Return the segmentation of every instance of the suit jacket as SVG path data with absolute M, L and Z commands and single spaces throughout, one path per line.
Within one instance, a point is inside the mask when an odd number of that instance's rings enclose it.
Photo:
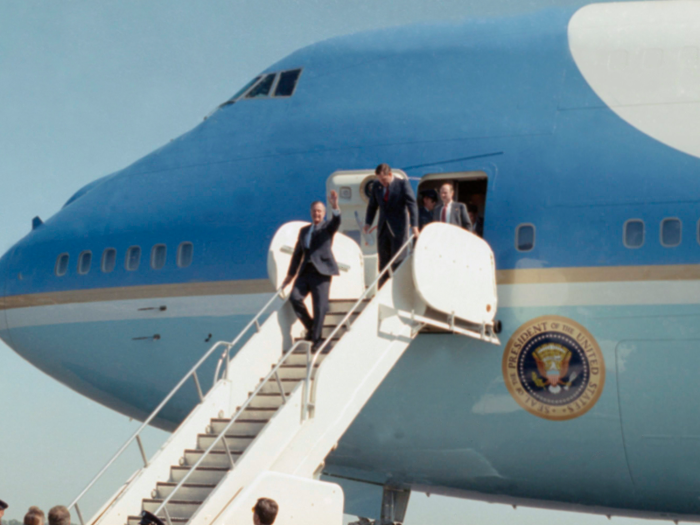
M 433 221 L 433 212 L 429 211 L 426 207 L 419 207 L 419 228 L 421 229 L 425 226 Z
M 465 204 L 453 201 L 451 207 L 450 216 L 447 222 L 454 225 L 467 229 L 471 231 L 471 222 Z M 436 222 L 440 222 L 444 206 L 442 203 L 435 207 L 433 214 L 433 220 Z
M 340 215 L 333 215 L 331 220 L 321 222 L 316 228 L 311 238 L 310 247 L 306 249 L 306 237 L 312 224 L 301 228 L 298 237 L 288 271 L 288 275 L 294 277 L 298 271 L 303 272 L 307 264 L 313 264 L 320 274 L 330 276 L 339 275 L 339 269 L 331 248 L 334 234 L 338 231 L 341 221 Z
M 389 195 L 388 202 L 384 202 L 384 186 L 377 181 L 372 186 L 366 214 L 365 224 L 369 225 L 373 223 L 377 210 L 379 210 L 378 231 L 380 235 L 384 228 L 388 228 L 391 235 L 399 239 L 407 238 L 407 213 L 409 217 L 411 227 L 418 227 L 418 209 L 414 193 L 408 180 L 394 176 L 389 186 Z

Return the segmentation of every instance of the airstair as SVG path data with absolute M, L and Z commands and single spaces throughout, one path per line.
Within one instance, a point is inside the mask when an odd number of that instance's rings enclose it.
M 394 272 L 391 264 L 367 287 L 360 247 L 346 235 L 336 234 L 333 250 L 342 272 L 331 284 L 331 309 L 325 320 L 322 345 L 314 354 L 280 288 L 233 342 L 217 342 L 193 367 L 72 504 L 82 525 L 138 525 L 145 510 L 169 525 L 188 523 L 194 525 L 252 523 L 251 508 L 259 497 L 272 497 L 281 507 L 277 523 L 342 524 L 343 494 L 338 485 L 318 481 L 327 455 L 332 452 L 343 434 L 422 328 L 428 326 L 498 344 L 493 328 L 497 304 L 493 253 L 484 241 L 464 230 L 446 224 L 431 224 L 424 230 L 412 251 Z M 201 401 L 149 461 L 141 442 L 140 434 L 188 380 L 193 379 Z M 138 445 L 144 464 L 89 521 L 84 521 L 79 505 L 83 496 L 134 441 Z M 272 240 L 268 260 L 268 271 L 274 284 L 282 282 L 301 222 L 283 225 Z M 203 363 L 222 352 L 212 388 L 204 396 L 197 372 Z M 229 352 L 253 333 L 232 358 Z M 379 290 L 376 286 L 385 273 L 389 278 Z M 410 239 L 401 252 L 412 250 Z

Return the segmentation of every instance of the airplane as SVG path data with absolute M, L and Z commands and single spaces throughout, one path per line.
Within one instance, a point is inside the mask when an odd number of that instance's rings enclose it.
M 214 341 L 233 338 L 275 291 L 267 275 L 268 246 L 281 224 L 308 219 L 308 204 L 338 186 L 345 234 L 359 242 L 370 261 L 373 248 L 360 233 L 364 197 L 374 166 L 385 161 L 410 180 L 416 192 L 454 182 L 458 201 L 475 203 L 497 266 L 500 347 L 438 331 L 420 334 L 356 418 L 324 465 L 327 479 L 353 482 L 357 496 L 346 494 L 346 509 L 361 516 L 364 489 L 393 485 L 417 491 L 486 501 L 621 516 L 700 521 L 700 415 L 692 400 L 699 396 L 700 283 L 700 141 L 700 4 L 689 0 L 589 4 L 581 8 L 551 8 L 532 13 L 384 29 L 330 39 L 301 49 L 261 72 L 193 129 L 127 167 L 80 188 L 51 219 L 33 221 L 32 230 L 0 258 L 0 337 L 24 359 L 74 390 L 130 417 L 143 420 Z M 197 403 L 196 392 L 180 392 L 153 424 L 172 431 Z M 201 375 L 213 374 L 215 363 L 209 363 Z

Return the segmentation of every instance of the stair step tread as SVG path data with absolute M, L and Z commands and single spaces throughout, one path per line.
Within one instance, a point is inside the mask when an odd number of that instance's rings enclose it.
M 214 484 L 208 484 L 188 483 L 184 483 L 181 488 L 214 488 L 218 485 Z M 158 486 L 171 487 L 175 487 L 179 484 L 176 482 L 163 482 L 159 481 L 156 485 Z
M 206 449 L 185 449 L 185 454 L 191 453 L 198 454 L 204 453 Z M 220 450 L 214 449 L 209 452 L 209 454 L 211 454 L 222 455 L 227 453 L 227 451 L 225 450 Z M 239 451 L 230 451 L 231 455 L 243 454 Z
M 186 523 L 188 522 L 190 518 L 174 517 L 171 516 L 171 522 L 174 523 Z M 136 521 L 140 522 L 142 518 L 141 516 L 128 516 L 127 520 L 130 521 Z M 157 516 L 162 519 L 164 523 L 167 523 L 167 519 L 164 513 L 163 515 Z
M 230 470 L 230 467 L 201 467 L 201 466 L 196 469 L 196 471 L 215 472 L 219 472 L 226 471 Z M 193 468 L 188 465 L 179 465 L 175 466 L 171 466 L 171 470 L 190 470 Z
M 202 501 L 177 500 L 172 499 L 167 504 L 178 504 L 193 505 L 197 505 L 199 506 L 204 502 Z M 143 498 L 143 503 L 161 503 L 165 500 L 164 498 L 156 499 L 147 499 Z
M 237 419 L 236 422 L 260 423 L 265 423 L 269 421 L 269 419 Z M 216 423 L 227 423 L 231 421 L 231 418 L 214 418 L 210 421 Z
M 257 394 L 257 396 L 272 397 L 276 396 L 281 397 L 281 395 L 279 392 L 275 393 L 267 393 L 261 392 Z M 285 397 L 288 397 L 292 394 L 288 393 L 285 393 Z M 253 392 L 249 392 L 249 398 L 252 393 Z
M 251 435 L 233 434 L 226 434 L 226 438 L 248 439 L 253 439 L 258 436 L 257 435 L 249 434 Z M 204 433 L 206 434 L 198 434 L 198 437 L 206 437 L 211 438 L 218 437 L 218 434 L 208 434 Z

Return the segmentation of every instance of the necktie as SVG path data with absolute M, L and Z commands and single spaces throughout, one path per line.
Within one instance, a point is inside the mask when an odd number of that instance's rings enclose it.
M 385 203 L 388 202 L 389 196 L 389 186 L 385 187 L 384 195 L 383 199 Z
M 309 230 L 309 232 L 306 241 L 306 248 L 309 249 L 310 249 L 311 240 L 315 229 L 315 225 L 313 224 L 312 224 Z
M 447 222 L 446 219 L 447 206 L 443 206 L 442 212 L 441 215 L 441 221 L 443 222 Z

